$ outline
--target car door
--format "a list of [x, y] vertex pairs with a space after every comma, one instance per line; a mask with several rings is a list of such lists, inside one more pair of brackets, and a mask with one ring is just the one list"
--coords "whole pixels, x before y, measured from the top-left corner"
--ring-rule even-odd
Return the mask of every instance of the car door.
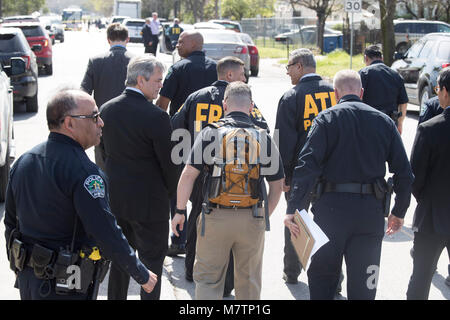
[[426, 40], [422, 39], [418, 41], [407, 51], [406, 56], [403, 61], [398, 64], [397, 63], [395, 68], [404, 79], [405, 86], [408, 96], [411, 100], [417, 99], [417, 81], [419, 74], [420, 66], [424, 64], [423, 61], [420, 61], [419, 56], [421, 52], [424, 47]]

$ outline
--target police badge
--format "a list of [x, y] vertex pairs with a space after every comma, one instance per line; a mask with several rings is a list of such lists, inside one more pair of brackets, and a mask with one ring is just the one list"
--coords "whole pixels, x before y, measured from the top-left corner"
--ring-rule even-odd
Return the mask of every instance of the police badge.
[[105, 196], [105, 188], [103, 179], [98, 175], [90, 175], [84, 182], [84, 186], [94, 199], [97, 198], [104, 198]]

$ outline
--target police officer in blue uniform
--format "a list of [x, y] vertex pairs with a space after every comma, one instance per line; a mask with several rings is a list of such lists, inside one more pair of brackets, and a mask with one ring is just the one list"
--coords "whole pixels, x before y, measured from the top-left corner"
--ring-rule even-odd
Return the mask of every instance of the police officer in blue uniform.
[[[148, 270], [136, 256], [123, 234], [109, 208], [107, 180], [104, 174], [88, 157], [85, 150], [99, 143], [103, 124], [93, 98], [84, 92], [77, 90], [64, 90], [59, 92], [49, 101], [47, 109], [47, 119], [50, 132], [48, 140], [22, 155], [13, 166], [5, 205], [5, 234], [8, 245], [8, 255], [13, 269], [17, 275], [17, 283], [22, 299], [75, 299], [95, 299], [100, 279], [93, 277], [92, 268], [87, 268], [86, 256], [97, 263], [105, 259], [112, 260], [119, 264], [148, 292], [152, 291], [157, 281], [156, 275]], [[87, 284], [77, 287], [75, 278], [75, 287], [70, 287], [64, 277], [72, 265], [80, 266], [81, 274], [74, 274], [81, 277], [81, 283]], [[94, 246], [100, 248], [91, 250]], [[108, 271], [103, 269], [103, 275]]]
[[395, 122], [401, 135], [403, 122], [406, 116], [408, 98], [404, 84], [403, 78], [394, 70], [384, 64], [381, 50], [378, 46], [374, 45], [365, 49], [364, 56], [365, 67], [359, 71], [364, 91], [363, 102], [381, 111], [391, 117]]
[[[217, 63], [217, 73], [218, 81], [214, 82], [211, 86], [201, 89], [191, 94], [183, 105], [179, 110], [172, 118], [172, 123], [173, 129], [187, 129], [189, 132], [189, 137], [184, 136], [183, 138], [190, 139], [190, 146], [194, 145], [194, 140], [201, 130], [209, 123], [215, 122], [224, 117], [223, 100], [226, 87], [229, 83], [237, 81], [245, 82], [245, 78], [244, 63], [238, 58], [229, 56], [222, 59]], [[185, 263], [186, 269], [186, 278], [191, 281], [195, 257], [197, 232], [196, 227], [196, 220], [201, 211], [203, 201], [201, 191], [201, 186], [202, 176], [196, 180], [196, 187], [193, 189], [200, 192], [193, 192], [191, 196], [192, 204], [192, 209], [189, 216], [187, 228], [186, 257]], [[267, 123], [258, 108], [254, 106], [251, 112], [250, 117], [253, 123], [259, 127], [269, 131]], [[233, 265], [231, 256], [225, 284], [225, 291], [224, 295], [227, 297], [233, 288]], [[182, 231], [177, 230], [181, 238], [186, 231], [186, 224]], [[172, 237], [172, 244], [178, 242], [177, 238], [174, 234]]]
[[163, 87], [160, 92], [160, 96], [155, 103], [164, 110], [168, 109], [170, 103], [169, 115], [173, 116], [183, 104], [190, 94], [202, 88], [209, 86], [217, 80], [216, 63], [215, 61], [205, 56], [205, 52], [202, 52], [203, 44], [203, 37], [198, 31], [192, 30], [182, 32], [176, 46], [178, 53], [183, 59], [170, 67], [164, 80]]
[[426, 101], [422, 107], [420, 111], [418, 123], [419, 124], [428, 120], [442, 113], [443, 109], [443, 108], [440, 107], [438, 96], [436, 96]]
[[[279, 150], [283, 161], [286, 178], [284, 190], [286, 199], [289, 199], [289, 189], [291, 185], [291, 180], [298, 155], [305, 142], [307, 134], [312, 124], [314, 118], [321, 111], [331, 107], [336, 104], [333, 88], [331, 84], [321, 78], [316, 72], [316, 64], [313, 53], [308, 49], [298, 49], [291, 52], [289, 59], [288, 65], [286, 66], [287, 72], [291, 79], [291, 83], [295, 86], [286, 92], [282, 97], [279, 102], [275, 127], [279, 134]], [[285, 227], [285, 236], [283, 277], [287, 283], [294, 284], [298, 283], [297, 279], [301, 271], [301, 265], [290, 238], [290, 231]]]
[[294, 171], [292, 197], [288, 203], [285, 224], [294, 236], [299, 235], [299, 228], [292, 222], [295, 209], [307, 209], [313, 199], [312, 211], [314, 220], [329, 238], [329, 242], [319, 249], [312, 258], [308, 273], [309, 290], [311, 299], [333, 299], [338, 282], [343, 258], [345, 258], [347, 269], [347, 287], [348, 299], [361, 299], [370, 300], [375, 298], [384, 227], [384, 210], [389, 210], [390, 206], [384, 201], [388, 195], [384, 179], [387, 161], [390, 171], [394, 173], [395, 204], [388, 218], [387, 234], [393, 234], [401, 228], [410, 200], [413, 175], [402, 141], [394, 123], [390, 118], [361, 101], [363, 92], [359, 75], [355, 71], [343, 70], [335, 74], [334, 85], [336, 97], [339, 101], [337, 105], [320, 113], [315, 119]]

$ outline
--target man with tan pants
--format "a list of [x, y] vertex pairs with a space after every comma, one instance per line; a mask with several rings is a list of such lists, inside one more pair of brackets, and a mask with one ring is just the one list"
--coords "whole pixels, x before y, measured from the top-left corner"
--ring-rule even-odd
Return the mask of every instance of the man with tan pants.
[[[193, 273], [193, 277], [196, 284], [195, 299], [222, 299], [225, 277], [229, 259], [229, 251], [233, 251], [235, 275], [235, 298], [252, 300], [260, 299], [262, 271], [262, 260], [264, 245], [264, 233], [268, 228], [268, 219], [278, 203], [281, 194], [284, 177], [283, 166], [276, 146], [266, 132], [253, 125], [249, 116], [253, 106], [250, 88], [239, 80], [228, 85], [224, 95], [223, 106], [226, 116], [218, 122], [203, 129], [196, 139], [186, 166], [183, 171], [178, 185], [176, 214], [172, 220], [172, 231], [177, 235], [177, 225], [181, 229], [186, 218], [186, 205], [193, 188], [195, 179], [203, 170], [205, 178], [203, 185], [204, 202], [203, 211], [197, 220], [197, 248]], [[250, 150], [258, 150], [258, 161], [253, 163]], [[269, 182], [269, 193], [265, 192], [264, 178]], [[236, 142], [224, 145], [232, 134]], [[239, 149], [239, 140], [249, 144]], [[233, 153], [231, 162], [228, 153], [230, 145]], [[240, 134], [249, 135], [244, 140]]]

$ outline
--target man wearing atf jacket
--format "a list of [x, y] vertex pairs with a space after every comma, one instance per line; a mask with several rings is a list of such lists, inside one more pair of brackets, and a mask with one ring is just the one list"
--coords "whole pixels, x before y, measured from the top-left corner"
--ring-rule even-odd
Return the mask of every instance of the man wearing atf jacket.
[[[190, 138], [190, 145], [192, 146], [195, 138], [204, 127], [209, 123], [215, 122], [224, 117], [223, 100], [226, 87], [229, 83], [237, 81], [245, 82], [244, 64], [239, 58], [229, 56], [222, 59], [217, 63], [217, 75], [219, 80], [215, 82], [210, 86], [199, 90], [191, 94], [181, 108], [172, 118], [172, 125], [174, 130], [182, 128], [189, 130], [190, 137], [182, 137], [185, 138]], [[201, 211], [203, 199], [201, 177], [196, 180], [196, 191], [191, 196], [192, 206], [192, 210], [189, 216], [187, 229], [186, 256], [186, 278], [191, 281], [196, 248], [197, 231], [195, 226], [197, 218]], [[255, 105], [250, 115], [250, 117], [253, 123], [259, 127], [269, 131], [267, 123]], [[225, 282], [224, 296], [228, 296], [233, 288], [233, 268], [232, 257], [230, 254], [230, 261]], [[172, 244], [177, 241], [177, 237], [173, 234], [172, 239]]]
[[[283, 161], [285, 176], [286, 176], [284, 189], [287, 201], [289, 199], [292, 174], [298, 158], [298, 154], [305, 142], [306, 137], [315, 117], [322, 111], [336, 104], [335, 96], [332, 85], [322, 79], [316, 72], [316, 63], [312, 52], [308, 49], [301, 48], [291, 52], [286, 70], [291, 79], [291, 83], [295, 86], [284, 94], [279, 102], [275, 128], [278, 132], [279, 140], [279, 151]], [[285, 227], [284, 268], [283, 278], [287, 283], [294, 284], [298, 283], [297, 279], [301, 271], [301, 265], [290, 239], [290, 231]]]

